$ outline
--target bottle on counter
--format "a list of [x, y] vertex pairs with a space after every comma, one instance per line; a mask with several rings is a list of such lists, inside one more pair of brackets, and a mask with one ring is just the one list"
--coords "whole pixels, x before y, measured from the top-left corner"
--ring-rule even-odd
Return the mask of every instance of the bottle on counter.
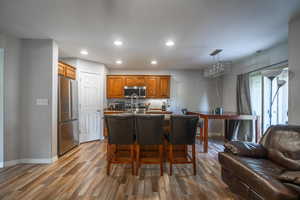
[[162, 106], [162, 111], [166, 111], [167, 106], [165, 101], [164, 103], [163, 101]]

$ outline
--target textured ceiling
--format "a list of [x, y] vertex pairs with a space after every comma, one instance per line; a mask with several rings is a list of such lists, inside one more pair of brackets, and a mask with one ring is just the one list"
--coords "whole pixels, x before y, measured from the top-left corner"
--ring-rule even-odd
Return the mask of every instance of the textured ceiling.
[[[60, 56], [67, 57], [78, 57], [107, 64], [111, 68], [172, 69], [182, 69], [201, 68], [212, 61], [209, 55], [216, 48], [225, 49], [221, 54], [221, 58], [226, 61], [238, 59], [251, 54], [260, 49], [265, 49], [288, 38], [288, 20], [295, 15], [300, 8], [300, 0], [20, 0], [0, 0], [0, 30], [10, 33], [23, 38], [50, 38], [56, 40], [60, 49]], [[164, 44], [168, 38], [175, 40], [176, 45], [168, 49]], [[124, 44], [120, 49], [112, 45], [115, 39], [122, 39]], [[85, 56], [80, 55], [79, 51], [83, 48], [89, 50], [89, 55]], [[151, 66], [149, 61], [154, 58], [159, 61], [157, 66]], [[115, 65], [115, 59], [122, 59], [124, 63], [120, 66]]]

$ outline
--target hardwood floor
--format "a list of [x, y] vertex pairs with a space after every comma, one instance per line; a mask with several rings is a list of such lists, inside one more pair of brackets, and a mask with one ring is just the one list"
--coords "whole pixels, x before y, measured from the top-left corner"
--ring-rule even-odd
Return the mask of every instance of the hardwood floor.
[[180, 200], [184, 199], [193, 200], [193, 199], [210, 200], [238, 199], [238, 197], [231, 193], [225, 184], [221, 181], [220, 174], [220, 166], [217, 160], [217, 153], [223, 150], [222, 143], [216, 140], [211, 140], [209, 146], [209, 154], [199, 153], [202, 149], [202, 145], [197, 144], [197, 176], [193, 176], [192, 165], [174, 165], [172, 178], [167, 174], [168, 164], [165, 164], [164, 176], [160, 176], [159, 166], [155, 165], [142, 165], [139, 176], [132, 176], [130, 166], [128, 165], [112, 165], [111, 176], [106, 176], [106, 159], [105, 154], [106, 143], [98, 141], [84, 144], [62, 157], [56, 163], [49, 165], [43, 165], [23, 164], [0, 170], [0, 199], [48, 199], [52, 200], [57, 199], [85, 199], [90, 200], [99, 199], [103, 200], [124, 199], [165, 199]]

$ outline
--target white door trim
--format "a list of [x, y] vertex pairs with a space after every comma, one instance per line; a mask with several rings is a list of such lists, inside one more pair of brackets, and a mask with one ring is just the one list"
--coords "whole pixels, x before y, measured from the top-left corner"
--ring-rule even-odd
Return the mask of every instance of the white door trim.
[[4, 166], [5, 155], [4, 154], [5, 150], [4, 149], [4, 63], [5, 65], [4, 56], [5, 53], [3, 48], [0, 48], [0, 155], [0, 168], [3, 168]]

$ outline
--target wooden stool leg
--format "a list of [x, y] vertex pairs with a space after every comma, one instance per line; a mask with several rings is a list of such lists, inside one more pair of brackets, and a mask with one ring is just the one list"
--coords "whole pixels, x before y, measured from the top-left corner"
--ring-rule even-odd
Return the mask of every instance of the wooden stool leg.
[[130, 145], [131, 157], [132, 171], [132, 175], [136, 174], [135, 173], [135, 170], [134, 159], [135, 161], [134, 156], [134, 145], [132, 145], [134, 144]]
[[140, 145], [137, 144], [136, 147], [136, 175], [137, 177], [138, 173], [140, 165]]
[[169, 172], [170, 176], [172, 176], [172, 172], [173, 170], [172, 166], [173, 162], [173, 147], [171, 143], [169, 146], [169, 161], [170, 165], [169, 168]]
[[110, 171], [111, 161], [110, 148], [110, 144], [107, 144], [107, 175], [110, 175]]
[[159, 145], [159, 153], [160, 155], [159, 154], [160, 158], [160, 175], [163, 176], [163, 145], [161, 145], [163, 144]]
[[193, 169], [194, 175], [196, 175], [196, 155], [195, 144], [193, 144], [192, 147], [192, 155]]

